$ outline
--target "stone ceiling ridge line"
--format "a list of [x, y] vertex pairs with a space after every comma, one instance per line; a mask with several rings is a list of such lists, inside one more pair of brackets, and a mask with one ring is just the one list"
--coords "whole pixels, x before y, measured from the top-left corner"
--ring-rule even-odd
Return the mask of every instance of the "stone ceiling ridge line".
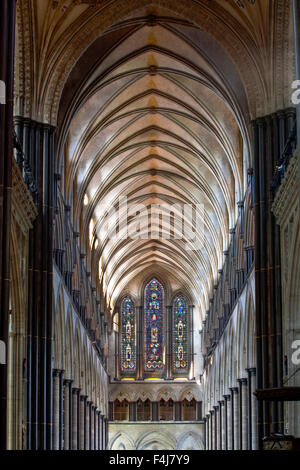
[[[59, 156], [65, 188], [64, 197], [73, 208], [72, 223], [80, 234], [80, 247], [88, 255], [84, 263], [101, 264], [101, 290], [112, 306], [122, 283], [151, 267], [151, 263], [177, 272], [178, 278], [190, 285], [194, 295], [198, 292], [200, 305], [206, 305], [211, 288], [224, 261], [224, 251], [229, 245], [228, 229], [235, 225], [238, 212], [237, 201], [241, 200], [248, 182], [245, 175], [251, 159], [249, 151], [250, 131], [247, 125], [253, 97], [265, 94], [264, 67], [261, 62], [262, 50], [257, 42], [257, 31], [252, 16], [241, 20], [215, 0], [215, 11], [206, 0], [197, 1], [196, 15], [192, 18], [187, 3], [170, 5], [169, 0], [162, 0], [157, 17], [143, 17], [143, 5], [150, 5], [154, 12], [157, 2], [133, 1], [131, 5], [120, 4], [115, 0], [110, 5], [121, 6], [113, 21], [109, 17], [111, 11], [103, 5], [101, 13], [84, 11], [84, 26], [79, 32], [78, 25], [80, 15], [66, 26], [66, 47], [55, 56], [48, 46], [49, 65], [55, 65], [52, 72], [44, 68], [45, 86], [41, 93], [40, 106], [44, 109], [52, 92], [63, 83], [67, 92], [60, 117]], [[167, 216], [170, 203], [180, 206], [204, 204], [206, 213], [202, 216], [203, 227], [196, 236], [197, 243], [204, 239], [202, 250], [192, 252], [193, 245], [186, 233], [179, 242], [180, 224], [177, 219], [171, 229], [171, 239], [166, 242], [153, 244], [149, 236], [152, 229], [166, 238], [169, 228], [164, 220], [159, 220], [155, 205]], [[132, 211], [138, 203], [147, 211], [140, 220], [140, 234], [147, 241], [114, 239], [111, 232], [104, 233], [105, 207], [117, 209], [120, 196], [127, 198], [127, 208]], [[82, 68], [70, 73], [70, 83], [65, 73], [81, 48], [82, 55], [78, 61]], [[60, 22], [51, 40], [57, 41], [64, 22]], [[246, 66], [256, 76], [249, 88], [249, 76], [245, 72]], [[128, 229], [134, 229], [136, 223], [133, 214], [128, 223]], [[54, 98], [49, 109], [52, 116], [58, 104]], [[103, 38], [103, 52], [93, 49]], [[81, 77], [71, 94], [71, 85], [75, 83], [76, 74]], [[57, 63], [66, 57], [64, 71]], [[70, 40], [77, 49], [70, 56]], [[84, 72], [84, 59], [90, 65]], [[187, 225], [192, 229], [195, 220]], [[222, 21], [217, 17], [222, 11]]]

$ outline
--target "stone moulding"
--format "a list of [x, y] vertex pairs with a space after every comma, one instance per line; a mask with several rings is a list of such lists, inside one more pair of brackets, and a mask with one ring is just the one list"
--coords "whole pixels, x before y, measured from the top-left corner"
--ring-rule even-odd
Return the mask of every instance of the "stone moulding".
[[14, 158], [13, 157], [12, 178], [12, 212], [21, 228], [24, 233], [28, 232], [29, 229], [32, 228], [32, 223], [37, 216], [38, 212], [31, 195], [24, 181], [23, 177], [19, 168]]
[[293, 156], [290, 161], [285, 175], [277, 191], [272, 207], [272, 211], [276, 218], [279, 225], [282, 225], [287, 215], [290, 214], [292, 206], [294, 205], [298, 196], [298, 152], [296, 148]]

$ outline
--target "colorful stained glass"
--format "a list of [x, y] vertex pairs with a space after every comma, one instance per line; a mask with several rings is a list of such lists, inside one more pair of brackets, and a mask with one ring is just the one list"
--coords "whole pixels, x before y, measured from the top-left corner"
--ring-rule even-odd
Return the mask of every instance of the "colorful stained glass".
[[157, 279], [152, 279], [147, 285], [145, 289], [145, 370], [148, 371], [162, 370], [164, 368], [163, 355], [163, 348], [164, 334], [163, 330], [164, 292], [163, 287]]
[[122, 302], [121, 307], [121, 370], [126, 372], [131, 371], [135, 371], [136, 367], [136, 353], [135, 330], [135, 308], [134, 301], [129, 297], [125, 297]]
[[175, 371], [183, 371], [187, 370], [189, 366], [188, 353], [188, 309], [186, 301], [183, 296], [177, 296], [174, 302], [173, 309], [173, 323], [174, 327], [173, 332], [173, 367]]

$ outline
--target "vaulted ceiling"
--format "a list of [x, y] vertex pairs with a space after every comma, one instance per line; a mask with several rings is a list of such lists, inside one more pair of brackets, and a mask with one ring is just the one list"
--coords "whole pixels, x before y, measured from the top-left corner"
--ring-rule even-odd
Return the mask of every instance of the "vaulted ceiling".
[[[205, 313], [211, 289], [223, 264], [223, 251], [228, 247], [228, 231], [235, 225], [238, 201], [242, 200], [246, 187], [246, 171], [251, 165], [249, 121], [266, 106], [280, 107], [280, 102], [271, 104], [267, 101], [276, 88], [276, 64], [270, 67], [274, 50], [272, 27], [277, 27], [274, 3], [285, 11], [285, 2], [213, 1], [149, 1], [107, 2], [100, 2], [100, 8], [91, 7], [85, 2], [45, 2], [37, 11], [35, 50], [43, 62], [38, 78], [38, 97], [35, 104], [36, 117], [52, 121], [56, 115], [58, 156], [56, 171], [62, 174], [64, 183], [63, 193], [65, 201], [72, 206], [74, 228], [81, 233], [81, 250], [90, 251], [89, 262], [99, 270], [99, 282], [108, 303], [113, 306], [123, 289], [136, 279], [144, 279], [149, 273], [157, 273], [186, 288]], [[203, 205], [204, 213], [198, 235], [203, 243], [198, 250], [187, 249], [187, 239], [150, 238], [151, 225], [162, 229], [162, 223], [154, 214], [142, 220], [139, 238], [109, 237], [103, 231], [105, 209], [117, 208], [121, 197], [126, 197], [129, 210], [141, 203], [150, 210], [153, 204]], [[286, 98], [276, 96], [283, 103]]]

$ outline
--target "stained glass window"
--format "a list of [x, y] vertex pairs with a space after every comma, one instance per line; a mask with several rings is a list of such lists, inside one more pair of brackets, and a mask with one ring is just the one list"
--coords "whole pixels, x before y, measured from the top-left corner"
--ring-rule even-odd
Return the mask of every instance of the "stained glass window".
[[173, 320], [174, 318], [173, 326], [173, 366], [174, 370], [178, 372], [187, 370], [189, 366], [188, 353], [188, 313], [187, 302], [183, 296], [177, 296], [174, 302], [173, 309]]
[[164, 334], [163, 330], [164, 292], [163, 287], [157, 279], [152, 279], [147, 285], [145, 289], [145, 371], [152, 371], [161, 370], [164, 368], [163, 353], [163, 348]]
[[121, 307], [121, 371], [126, 372], [135, 371], [136, 367], [136, 352], [135, 329], [135, 308], [134, 301], [129, 297], [125, 297], [122, 302]]

